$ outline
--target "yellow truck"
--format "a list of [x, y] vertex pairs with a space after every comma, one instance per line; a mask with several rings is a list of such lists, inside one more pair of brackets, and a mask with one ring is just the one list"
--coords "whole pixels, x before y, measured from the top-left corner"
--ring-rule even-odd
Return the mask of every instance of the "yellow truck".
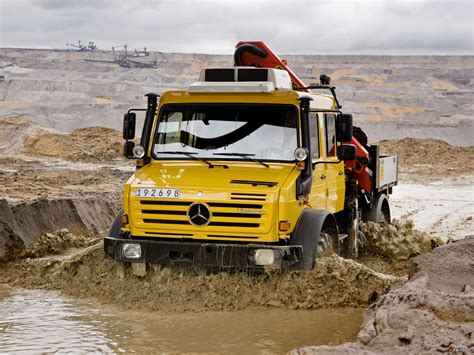
[[[354, 136], [356, 131], [360, 140], [364, 140], [363, 131], [352, 127], [352, 116], [341, 112], [334, 88], [327, 85], [328, 76], [315, 88], [296, 88], [288, 70], [245, 66], [203, 69], [199, 79], [185, 90], [169, 91], [161, 95], [147, 94], [148, 104], [139, 144], [134, 143], [137, 110], [130, 110], [124, 116], [124, 155], [136, 160], [136, 171], [124, 186], [123, 206], [104, 242], [105, 256], [121, 262], [171, 264], [181, 263], [224, 268], [290, 267], [300, 269], [313, 269], [316, 256], [332, 252], [355, 257], [361, 240], [359, 222], [363, 220], [390, 221], [388, 196], [397, 181], [397, 157], [379, 157], [378, 147], [358, 142]], [[361, 154], [361, 146], [367, 153], [366, 157]]]

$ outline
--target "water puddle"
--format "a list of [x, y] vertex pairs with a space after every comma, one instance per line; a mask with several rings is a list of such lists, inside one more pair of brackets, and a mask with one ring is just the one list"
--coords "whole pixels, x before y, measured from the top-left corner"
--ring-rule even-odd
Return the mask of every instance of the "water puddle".
[[16, 352], [20, 351], [32, 353], [49, 352], [157, 352], [214, 352], [237, 353], [284, 353], [298, 346], [307, 345], [338, 344], [354, 340], [362, 324], [364, 310], [354, 308], [311, 310], [291, 310], [263, 308], [234, 312], [217, 312], [170, 314], [127, 310], [101, 305], [93, 300], [80, 300], [68, 297], [52, 291], [19, 289], [0, 284], [0, 353]]

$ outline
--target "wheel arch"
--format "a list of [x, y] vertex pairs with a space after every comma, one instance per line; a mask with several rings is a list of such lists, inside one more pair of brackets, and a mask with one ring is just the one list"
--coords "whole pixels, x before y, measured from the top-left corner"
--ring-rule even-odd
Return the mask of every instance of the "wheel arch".
[[379, 193], [374, 199], [373, 203], [372, 208], [368, 209], [369, 208], [364, 208], [362, 214], [362, 220], [365, 222], [371, 222], [378, 223], [380, 222], [381, 212], [383, 212], [385, 219], [388, 224], [391, 220], [391, 216], [389, 203], [388, 196], [384, 193]]
[[314, 261], [316, 256], [316, 252], [321, 232], [326, 228], [332, 231], [338, 232], [337, 222], [335, 217], [329, 210], [314, 210], [310, 208], [303, 210], [291, 235], [289, 245], [303, 245], [303, 260], [294, 266], [297, 268], [308, 270], [314, 268]]
[[109, 237], [111, 237], [118, 238], [122, 227], [122, 223], [121, 218], [123, 213], [123, 209], [121, 208], [118, 212], [110, 229], [109, 233]]
[[386, 222], [389, 223], [391, 222], [391, 214], [389, 202], [388, 197], [384, 194], [383, 193], [384, 198], [382, 203], [381, 210], [384, 214]]

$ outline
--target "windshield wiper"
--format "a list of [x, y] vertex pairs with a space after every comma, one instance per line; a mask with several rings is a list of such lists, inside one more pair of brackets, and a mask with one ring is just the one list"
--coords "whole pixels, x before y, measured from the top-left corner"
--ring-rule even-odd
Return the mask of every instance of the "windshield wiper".
[[214, 153], [213, 155], [232, 156], [238, 156], [248, 161], [252, 161], [260, 164], [268, 168], [270, 167], [269, 165], [264, 162], [254, 158], [251, 157], [256, 155], [255, 154], [241, 153]]
[[177, 154], [184, 155], [192, 159], [201, 161], [205, 163], [210, 167], [208, 168], [214, 168], [214, 165], [208, 161], [202, 158], [195, 157], [194, 154], [199, 154], [195, 152], [191, 152], [173, 151], [160, 151], [162, 152], [157, 152], [154, 154]]

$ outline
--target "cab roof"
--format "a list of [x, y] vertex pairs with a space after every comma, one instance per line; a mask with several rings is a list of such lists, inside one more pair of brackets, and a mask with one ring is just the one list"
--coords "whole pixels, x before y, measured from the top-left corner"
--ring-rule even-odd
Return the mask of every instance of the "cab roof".
[[310, 108], [316, 110], [336, 110], [336, 103], [333, 96], [319, 93], [306, 92], [293, 90], [291, 79], [287, 71], [270, 68], [236, 67], [229, 68], [216, 68], [202, 69], [199, 80], [191, 84], [186, 91], [176, 91], [164, 93], [160, 104], [169, 103], [226, 103], [244, 103], [297, 104], [300, 97], [311, 97]]

